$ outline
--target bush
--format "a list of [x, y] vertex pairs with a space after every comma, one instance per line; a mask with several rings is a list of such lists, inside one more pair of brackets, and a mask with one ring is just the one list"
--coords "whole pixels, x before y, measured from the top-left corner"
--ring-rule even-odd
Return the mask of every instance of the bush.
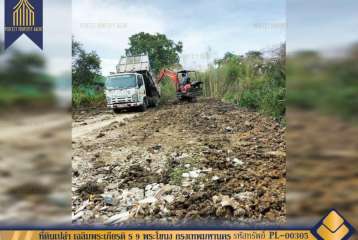
[[228, 61], [221, 60], [218, 67], [211, 67], [206, 71], [199, 74], [200, 80], [204, 82], [204, 96], [219, 98], [225, 101], [234, 103], [240, 106], [255, 110], [271, 116], [280, 121], [285, 116], [285, 74], [283, 61], [265, 61], [261, 58], [245, 57], [241, 57], [232, 55]]
[[106, 100], [104, 92], [102, 88], [94, 86], [87, 86], [75, 87], [74, 85], [72, 93], [72, 101], [73, 107], [77, 108], [80, 107], [98, 107], [105, 106], [106, 102]]
[[176, 90], [174, 85], [170, 79], [166, 77], [166, 78], [161, 81], [161, 92], [160, 103], [167, 103], [168, 101], [175, 100], [176, 98]]

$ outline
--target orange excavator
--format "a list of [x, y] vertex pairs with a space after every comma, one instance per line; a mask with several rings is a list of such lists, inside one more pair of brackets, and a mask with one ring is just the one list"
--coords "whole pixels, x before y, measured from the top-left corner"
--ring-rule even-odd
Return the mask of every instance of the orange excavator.
[[199, 78], [197, 78], [197, 73], [196, 71], [186, 70], [182, 70], [177, 72], [167, 69], [163, 69], [162, 71], [161, 69], [158, 79], [158, 84], [165, 78], [163, 77], [168, 77], [171, 79], [175, 86], [176, 90], [176, 96], [178, 100], [193, 102], [195, 101], [198, 96], [202, 95], [202, 86], [203, 82], [195, 80]]

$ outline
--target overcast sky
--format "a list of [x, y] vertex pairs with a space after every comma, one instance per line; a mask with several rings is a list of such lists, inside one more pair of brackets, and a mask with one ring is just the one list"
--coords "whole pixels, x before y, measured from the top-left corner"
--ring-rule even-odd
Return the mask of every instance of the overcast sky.
[[302, 0], [288, 0], [287, 9], [288, 9], [287, 14], [288, 27], [287, 34], [287, 43], [288, 51], [291, 52], [303, 49], [313, 49], [325, 52], [337, 51], [350, 45], [358, 40], [358, 20], [357, 16], [358, 2], [357, 0], [316, 0], [312, 1]]
[[114, 70], [120, 56], [124, 54], [124, 49], [128, 47], [128, 38], [132, 35], [142, 31], [150, 33], [163, 33], [175, 41], [182, 41], [184, 46], [181, 61], [185, 68], [203, 68], [215, 58], [223, 56], [228, 51], [242, 54], [250, 50], [263, 50], [276, 47], [285, 40], [286, 9], [285, 0], [189, 0], [178, 0], [174, 1], [160, 0], [147, 1], [135, 0], [75, 0], [72, 4], [72, 27], [75, 38], [81, 42], [87, 50], [95, 50], [102, 59], [102, 71], [104, 75]]
[[[139, 0], [45, 0], [44, 5], [44, 51], [39, 50], [25, 35], [12, 46], [27, 51], [35, 51], [47, 57], [49, 71], [56, 74], [71, 70], [71, 24], [73, 35], [84, 44], [87, 50], [96, 50], [102, 59], [103, 74], [107, 74], [114, 69], [120, 56], [124, 54], [124, 49], [128, 47], [128, 37], [141, 31], [152, 33], [161, 32], [176, 41], [182, 40], [184, 44], [184, 51], [181, 57], [185, 67], [190, 68], [201, 68], [217, 57], [221, 57], [227, 51], [242, 54], [249, 50], [264, 50], [276, 46], [286, 39], [286, 0], [153, 0], [149, 1]], [[288, 52], [303, 49], [319, 49], [325, 51], [345, 47], [349, 44], [357, 41], [358, 35], [358, 19], [355, 14], [358, 7], [358, 0], [317, 0], [313, 1], [301, 0], [288, 0], [287, 9], [288, 22], [287, 41]], [[4, 19], [0, 16], [0, 35], [3, 39]], [[4, 0], [0, 0], [0, 7], [4, 7]], [[208, 61], [206, 54], [210, 48], [210, 54]], [[72, 25], [71, 22], [71, 1], [72, 3]], [[97, 26], [105, 22], [106, 26]]]

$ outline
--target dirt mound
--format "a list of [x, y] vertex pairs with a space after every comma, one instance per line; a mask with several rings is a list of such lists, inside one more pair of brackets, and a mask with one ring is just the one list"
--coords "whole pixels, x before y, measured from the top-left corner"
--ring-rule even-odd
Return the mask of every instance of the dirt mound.
[[[285, 129], [273, 120], [257, 113], [237, 108], [232, 105], [209, 99], [205, 99], [195, 103], [184, 103], [163, 106], [132, 117], [113, 128], [108, 118], [109, 125], [95, 130], [73, 142], [73, 171], [77, 174], [73, 174], [73, 221], [81, 223], [100, 223], [115, 224], [137, 220], [167, 222], [182, 222], [198, 219], [218, 219], [242, 222], [263, 221], [284, 221], [285, 211], [285, 178], [286, 172], [285, 155], [286, 145], [283, 137]], [[89, 182], [96, 182], [104, 186], [104, 194], [80, 195], [77, 190]], [[85, 116], [74, 116], [79, 127], [87, 118], [91, 118], [90, 124], [95, 121], [87, 112]], [[117, 116], [113, 115], [113, 123]]]

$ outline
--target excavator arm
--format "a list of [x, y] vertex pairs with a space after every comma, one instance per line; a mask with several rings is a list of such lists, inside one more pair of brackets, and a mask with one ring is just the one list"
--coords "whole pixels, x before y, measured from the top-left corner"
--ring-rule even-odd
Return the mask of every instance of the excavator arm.
[[164, 69], [160, 71], [158, 79], [158, 84], [165, 78], [163, 77], [168, 77], [172, 80], [176, 87], [177, 90], [179, 86], [179, 80], [176, 72], [166, 69]]

